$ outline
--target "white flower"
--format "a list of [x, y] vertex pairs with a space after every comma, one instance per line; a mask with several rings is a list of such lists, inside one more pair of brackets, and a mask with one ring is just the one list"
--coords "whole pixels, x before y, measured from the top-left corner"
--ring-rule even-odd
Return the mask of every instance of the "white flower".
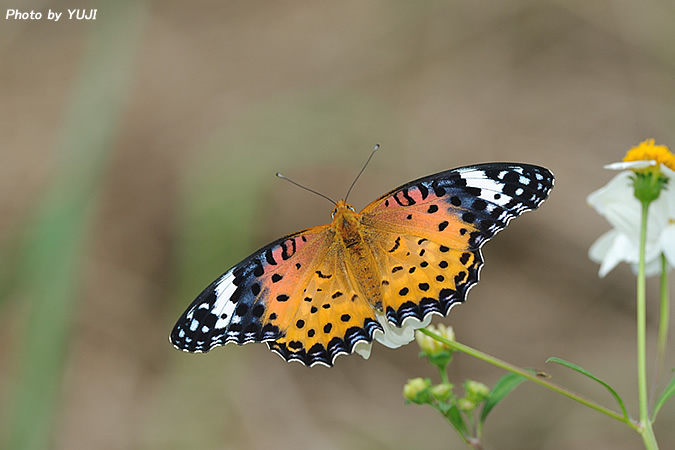
[[[589, 249], [589, 257], [594, 261], [600, 263], [599, 276], [603, 277], [622, 261], [629, 263], [636, 273], [639, 260], [639, 241], [641, 214], [641, 203], [634, 195], [633, 182], [631, 178], [635, 173], [631, 170], [625, 170], [616, 175], [607, 185], [589, 195], [587, 202], [612, 225], [613, 229], [601, 236]], [[649, 205], [646, 247], [646, 276], [658, 275], [661, 270], [660, 254], [665, 254], [669, 268], [675, 266], [675, 172], [665, 165], [660, 163], [660, 172], [668, 178], [668, 182], [656, 200]], [[641, 161], [624, 161], [604, 166], [613, 170], [632, 169], [640, 169], [657, 165], [657, 161]]]

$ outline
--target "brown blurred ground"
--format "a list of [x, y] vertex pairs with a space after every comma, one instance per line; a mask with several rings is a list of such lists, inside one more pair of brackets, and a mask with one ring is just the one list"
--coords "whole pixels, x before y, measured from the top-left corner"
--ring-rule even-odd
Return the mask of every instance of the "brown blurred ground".
[[[531, 162], [549, 167], [557, 176], [555, 191], [539, 212], [525, 215], [486, 247], [482, 281], [444, 323], [453, 325], [461, 341], [513, 363], [548, 371], [557, 381], [614, 407], [606, 392], [561, 368], [543, 364], [549, 355], [574, 361], [616, 386], [636, 415], [634, 352], [634, 277], [623, 265], [601, 281], [586, 254], [589, 245], [609, 226], [585, 204], [585, 197], [612, 177], [601, 165], [620, 159], [629, 147], [648, 137], [674, 148], [675, 9], [664, 2], [470, 2], [196, 2], [150, 2], [132, 73], [132, 87], [101, 185], [93, 234], [87, 252], [57, 418], [54, 449], [216, 449], [360, 449], [463, 448], [453, 431], [431, 409], [404, 405], [400, 392], [407, 378], [437, 375], [418, 357], [415, 344], [395, 351], [376, 345], [368, 362], [357, 356], [339, 358], [335, 367], [310, 369], [283, 362], [261, 345], [221, 348], [205, 356], [184, 355], [168, 345], [167, 336], [179, 313], [205, 285], [249, 252], [283, 234], [329, 220], [329, 204], [272, 178], [276, 170], [336, 198], [343, 194], [373, 144], [383, 146], [350, 199], [359, 207], [402, 182], [443, 169], [477, 162], [502, 160]], [[97, 23], [0, 22], [0, 106], [0, 239], [10, 239], [48, 189], [58, 155], [54, 151], [90, 29], [106, 19], [105, 4], [76, 3], [65, 7], [99, 7]], [[609, 419], [531, 384], [524, 384], [495, 410], [486, 427], [487, 449], [640, 449], [639, 436]], [[236, 229], [221, 229], [223, 242], [189, 235], [184, 229], [200, 216], [189, 206], [204, 196], [213, 208], [233, 208], [253, 235], [235, 254], [223, 254], [215, 261], [200, 260], [198, 248], [213, 249], [239, 239]], [[19, 291], [5, 301], [0, 319], [0, 400], [9, 398], [26, 317]], [[453, 381], [470, 378], [492, 384], [503, 372], [461, 355], [453, 362]], [[663, 449], [675, 445], [675, 408], [672, 403], [663, 410], [655, 428]], [[186, 275], [185, 253], [202, 265], [198, 272]], [[34, 9], [62, 8], [61, 2], [35, 2]]]

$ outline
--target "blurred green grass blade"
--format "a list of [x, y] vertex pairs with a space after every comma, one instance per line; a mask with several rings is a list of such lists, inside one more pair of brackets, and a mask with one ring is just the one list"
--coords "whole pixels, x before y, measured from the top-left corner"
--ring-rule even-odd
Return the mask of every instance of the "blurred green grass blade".
[[654, 421], [660, 409], [667, 400], [675, 394], [675, 375], [666, 388], [656, 402], [651, 416], [651, 420]]
[[552, 362], [560, 364], [586, 376], [586, 377], [590, 378], [604, 386], [617, 401], [622, 411], [623, 416], [627, 420], [629, 420], [629, 417], [623, 402], [621, 398], [615, 390], [608, 384], [581, 367], [573, 363], [567, 361], [560, 358], [555, 357], [551, 357], [546, 360], [547, 363]]
[[481, 428], [487, 417], [494, 407], [507, 395], [520, 384], [527, 380], [519, 374], [509, 373], [499, 379], [490, 392], [481, 411], [479, 423]]
[[7, 448], [28, 450], [49, 448], [67, 351], [72, 317], [76, 316], [76, 297], [81, 275], [82, 255], [86, 243], [100, 178], [116, 134], [134, 62], [133, 57], [144, 15], [144, 2], [125, 0], [116, 2], [100, 2], [91, 6], [98, 9], [96, 22], [91, 20], [88, 46], [79, 77], [76, 82], [60, 139], [56, 146], [57, 172], [48, 192], [36, 209], [32, 222], [27, 228], [25, 245], [19, 266], [19, 287], [31, 305], [24, 337], [18, 340], [19, 369], [14, 397], [6, 414], [10, 423]]

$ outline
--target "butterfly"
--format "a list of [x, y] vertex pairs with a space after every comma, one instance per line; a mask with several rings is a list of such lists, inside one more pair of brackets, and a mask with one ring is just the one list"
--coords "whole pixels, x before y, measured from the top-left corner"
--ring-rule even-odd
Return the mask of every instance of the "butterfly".
[[264, 342], [286, 361], [298, 361], [307, 366], [321, 365], [332, 366], [338, 355], [358, 353], [367, 359], [374, 339], [393, 349], [413, 340], [415, 329], [429, 325], [433, 315], [447, 315], [454, 305], [464, 302], [471, 287], [477, 283], [483, 260], [480, 247], [524, 212], [536, 209], [548, 196], [554, 184], [553, 174], [546, 168], [520, 163], [487, 163], [444, 171], [412, 181], [383, 195], [358, 212], [344, 200], [335, 203], [330, 224], [312, 227], [289, 235], [263, 247], [227, 271], [201, 292], [179, 319], [170, 336], [170, 341], [176, 348], [189, 352], [206, 352], [217, 346], [233, 343]]

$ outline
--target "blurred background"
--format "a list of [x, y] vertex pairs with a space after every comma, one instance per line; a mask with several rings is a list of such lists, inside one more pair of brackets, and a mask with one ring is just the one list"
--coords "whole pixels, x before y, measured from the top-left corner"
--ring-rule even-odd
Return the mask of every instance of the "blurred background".
[[[466, 304], [433, 321], [454, 326], [459, 341], [521, 366], [548, 371], [553, 379], [616, 410], [613, 400], [602, 388], [562, 367], [544, 364], [549, 355], [574, 361], [617, 388], [636, 417], [634, 276], [624, 264], [601, 280], [587, 254], [588, 246], [610, 226], [586, 205], [586, 196], [614, 176], [601, 166], [621, 159], [630, 147], [651, 136], [658, 143], [675, 147], [675, 9], [670, 1], [400, 1], [284, 2], [212, 1], [1, 1], [2, 11], [42, 12], [42, 20], [0, 20], [0, 404], [0, 442], [10, 449], [433, 449], [464, 448], [453, 429], [431, 408], [404, 404], [401, 392], [407, 379], [422, 376], [438, 381], [434, 369], [418, 357], [415, 343], [395, 351], [376, 344], [368, 362], [357, 356], [340, 357], [332, 369], [286, 364], [263, 345], [221, 347], [204, 356], [177, 352], [166, 340], [174, 322], [195, 296], [221, 273], [259, 247], [289, 232], [330, 221], [330, 204], [273, 177], [278, 171], [333, 198], [341, 198], [375, 143], [383, 145], [349, 199], [358, 209], [392, 188], [423, 175], [471, 163], [502, 160], [534, 163], [550, 168], [558, 177], [551, 197], [537, 212], [524, 215], [484, 248], [486, 265]], [[642, 445], [638, 435], [621, 424], [533, 384], [523, 384], [491, 413], [484, 434], [488, 449], [637, 449]], [[457, 386], [467, 377], [492, 385], [504, 372], [467, 356], [456, 355], [450, 372]], [[655, 429], [663, 449], [675, 447], [675, 403], [663, 408]], [[649, 280], [649, 339], [653, 345], [658, 314], [656, 280]], [[96, 20], [68, 20], [68, 9], [96, 10]], [[64, 13], [58, 23], [47, 18], [49, 10]]]

